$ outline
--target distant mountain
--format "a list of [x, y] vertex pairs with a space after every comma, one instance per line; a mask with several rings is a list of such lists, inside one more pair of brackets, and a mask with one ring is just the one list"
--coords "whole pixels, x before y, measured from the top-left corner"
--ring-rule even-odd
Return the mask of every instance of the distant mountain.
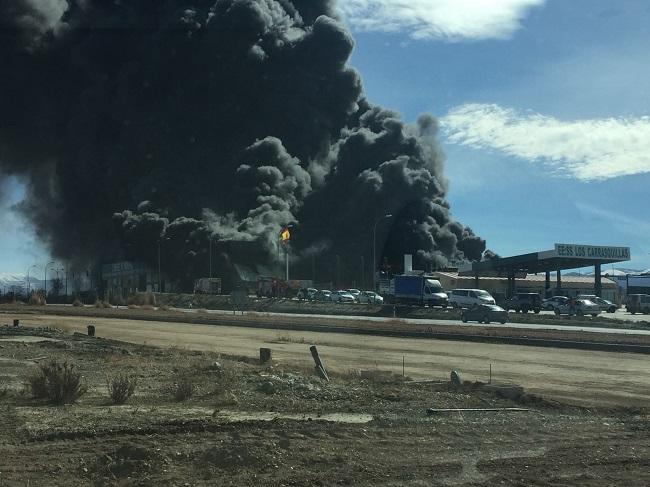
[[[614, 269], [602, 267], [602, 275], [618, 276], [635, 275], [646, 273], [650, 273], [650, 269], [643, 270], [624, 268], [614, 268]], [[561, 274], [564, 276], [578, 277], [577, 276], [587, 277], [594, 276], [595, 273], [593, 271], [589, 272], [581, 272], [574, 271], [570, 272]]]
[[[0, 273], [0, 289], [3, 293], [10, 292], [15, 289], [16, 291], [23, 292], [26, 290], [27, 284], [27, 278], [26, 274], [14, 273]], [[30, 289], [40, 289], [44, 287], [44, 281], [30, 275], [29, 281], [30, 281]]]

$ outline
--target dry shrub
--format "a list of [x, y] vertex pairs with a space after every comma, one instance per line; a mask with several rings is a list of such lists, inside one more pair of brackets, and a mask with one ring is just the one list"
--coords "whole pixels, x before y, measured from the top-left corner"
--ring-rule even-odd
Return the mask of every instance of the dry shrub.
[[48, 363], [41, 364], [36, 372], [28, 378], [28, 386], [33, 397], [37, 399], [45, 399], [54, 404], [67, 404], [76, 402], [77, 399], [87, 392], [86, 386], [82, 384], [81, 375], [76, 369], [75, 365], [66, 360], [62, 362], [52, 361]]
[[181, 377], [174, 383], [173, 383], [169, 389], [175, 401], [179, 402], [187, 400], [193, 396], [196, 388], [193, 380], [189, 377]]
[[41, 306], [46, 305], [46, 300], [41, 294], [35, 293], [31, 295], [30, 296], [28, 302], [29, 305], [34, 305]]
[[94, 304], [94, 307], [97, 308], [111, 308], [111, 304], [106, 301], [96, 300]]
[[107, 378], [107, 386], [110, 398], [113, 404], [124, 404], [133, 394], [137, 385], [137, 377], [127, 374], [119, 374], [114, 376]]
[[83, 303], [77, 298], [73, 301], [72, 306], [75, 307], [79, 307], [83, 306]]
[[149, 304], [146, 304], [141, 306], [141, 309], [146, 310], [153, 310], [154, 308], [155, 307]]
[[150, 292], [145, 293], [140, 293], [132, 295], [127, 298], [127, 304], [132, 304], [140, 306], [156, 306], [156, 299], [154, 294]]
[[108, 302], [110, 304], [116, 306], [122, 306], [127, 305], [125, 301], [122, 297], [118, 295], [119, 296], [110, 296]]
[[140, 306], [139, 306], [135, 304], [129, 304], [128, 307], [130, 309], [140, 309]]
[[159, 306], [159, 309], [163, 311], [168, 311], [170, 309], [168, 305], [164, 304], [163, 304]]

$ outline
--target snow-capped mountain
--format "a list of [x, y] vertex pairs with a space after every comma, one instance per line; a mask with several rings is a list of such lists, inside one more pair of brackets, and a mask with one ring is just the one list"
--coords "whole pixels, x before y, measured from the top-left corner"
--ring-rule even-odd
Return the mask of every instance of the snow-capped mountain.
[[[27, 285], [27, 278], [26, 274], [16, 273], [0, 273], [0, 289], [4, 292], [10, 292], [13, 290], [21, 292], [25, 292]], [[44, 287], [44, 280], [31, 275], [29, 277], [30, 289], [40, 289]]]

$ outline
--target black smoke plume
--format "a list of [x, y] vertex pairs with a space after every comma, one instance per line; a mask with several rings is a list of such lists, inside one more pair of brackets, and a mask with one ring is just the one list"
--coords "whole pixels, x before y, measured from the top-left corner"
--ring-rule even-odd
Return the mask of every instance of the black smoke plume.
[[0, 114], [0, 172], [25, 179], [29, 195], [21, 207], [56, 258], [84, 265], [128, 259], [155, 263], [159, 246], [166, 270], [185, 284], [207, 273], [209, 240], [213, 242], [216, 268], [223, 273], [238, 264], [268, 274], [279, 273], [278, 233], [284, 224], [293, 224], [291, 250], [295, 277], [360, 283], [362, 273], [369, 283], [372, 266], [372, 235], [375, 224], [384, 214], [394, 215], [377, 225], [377, 260], [397, 268], [404, 252], [414, 254], [416, 268], [436, 269], [455, 261], [480, 259], [486, 243], [451, 218], [442, 168], [443, 157], [436, 141], [437, 121], [425, 114], [413, 126], [402, 122], [398, 114], [371, 104], [364, 98], [359, 74], [347, 64], [354, 43], [338, 17], [333, 0], [17, 0], [0, 2]]

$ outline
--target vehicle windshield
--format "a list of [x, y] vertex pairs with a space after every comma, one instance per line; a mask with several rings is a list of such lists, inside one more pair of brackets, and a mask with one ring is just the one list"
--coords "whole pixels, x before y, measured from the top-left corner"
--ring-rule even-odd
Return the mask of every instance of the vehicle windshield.
[[438, 282], [430, 280], [426, 280], [426, 284], [429, 289], [431, 294], [439, 293], [443, 292], [443, 290], [442, 285]]
[[483, 298], [491, 298], [491, 296], [487, 291], [481, 290], [476, 290], [475, 292], [478, 297]]

